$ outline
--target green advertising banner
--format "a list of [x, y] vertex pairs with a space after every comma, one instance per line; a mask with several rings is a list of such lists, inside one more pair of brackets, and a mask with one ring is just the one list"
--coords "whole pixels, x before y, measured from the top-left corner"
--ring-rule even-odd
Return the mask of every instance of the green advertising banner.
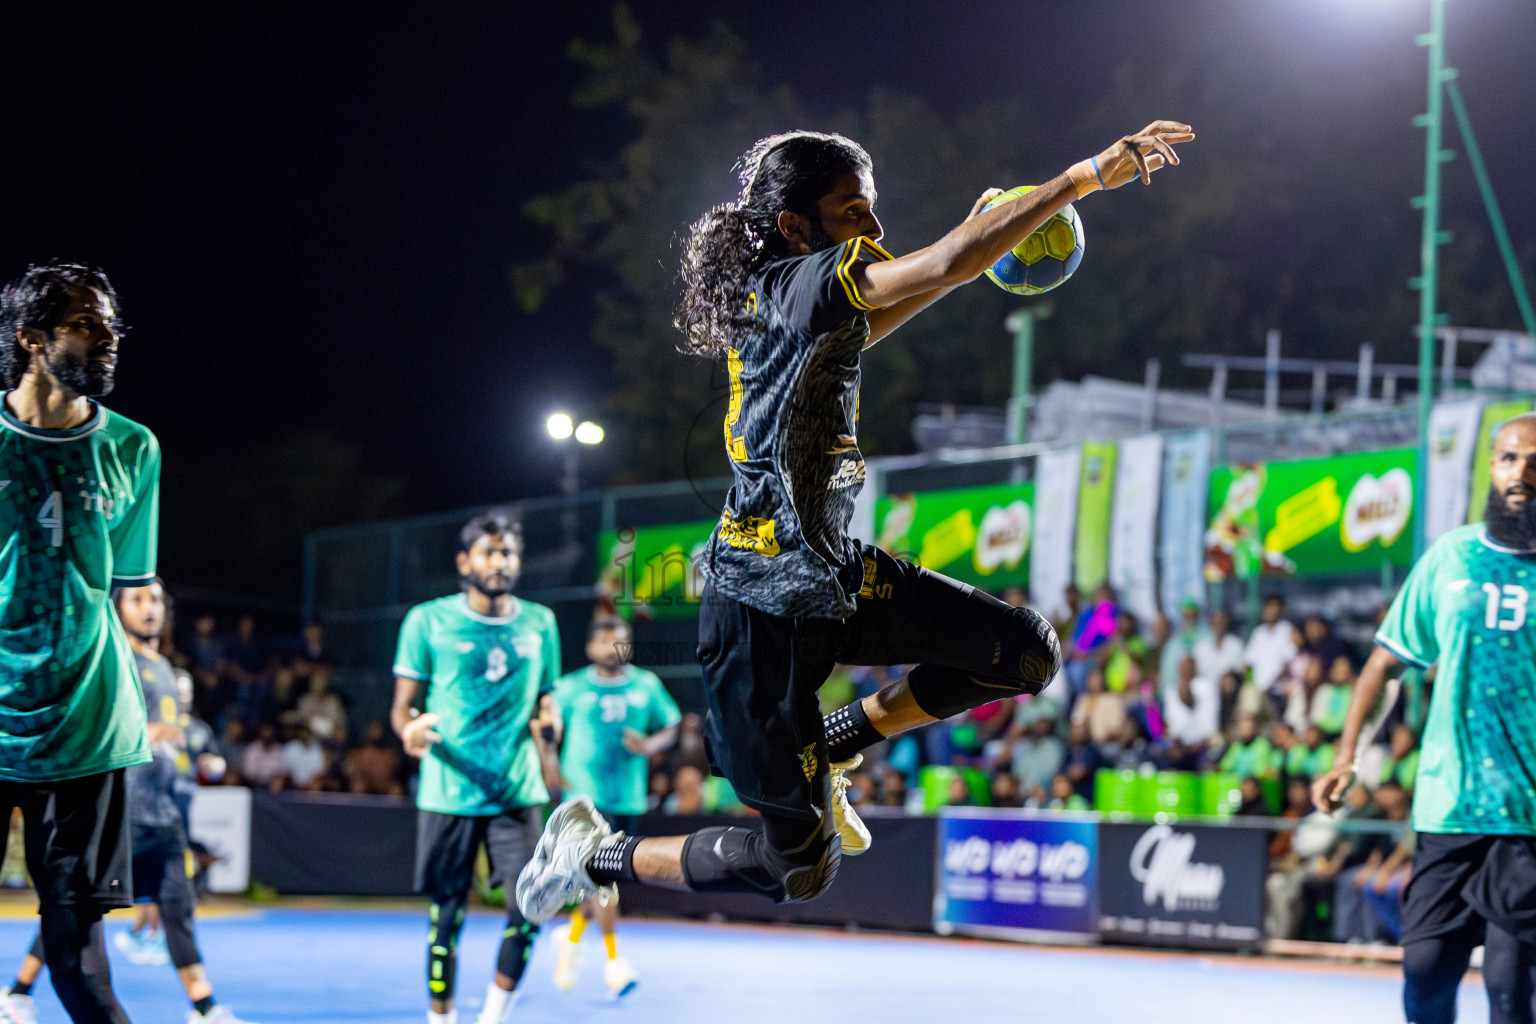
[[656, 619], [696, 617], [703, 583], [698, 563], [715, 523], [714, 519], [687, 523], [604, 531], [598, 537], [598, 589], [625, 618]]
[[1089, 594], [1107, 579], [1112, 516], [1117, 445], [1113, 442], [1087, 442], [1082, 445], [1081, 473], [1077, 507], [1077, 523], [1074, 546], [1074, 580], [1081, 594]]
[[1473, 447], [1467, 522], [1481, 522], [1484, 518], [1490, 481], [1490, 462], [1497, 433], [1505, 423], [1519, 415], [1532, 411], [1532, 403], [1528, 400], [1492, 403], [1484, 407], [1478, 437]]
[[994, 592], [1012, 585], [1028, 586], [1029, 553], [1033, 536], [1034, 483], [1025, 483], [880, 496], [876, 501], [877, 546], [931, 570]]
[[1299, 461], [1217, 467], [1210, 478], [1210, 507], [1214, 510], [1206, 536], [1205, 577], [1211, 581], [1260, 575], [1314, 575], [1378, 571], [1383, 562], [1405, 567], [1412, 563], [1415, 448], [1403, 448]]

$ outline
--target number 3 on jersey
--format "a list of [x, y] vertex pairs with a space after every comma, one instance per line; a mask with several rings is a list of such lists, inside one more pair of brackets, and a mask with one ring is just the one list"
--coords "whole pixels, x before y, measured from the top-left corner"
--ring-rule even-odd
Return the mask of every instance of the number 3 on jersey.
[[508, 674], [508, 656], [505, 648], [495, 647], [489, 651], [486, 670], [484, 674], [485, 680], [489, 682], [498, 682]]
[[1486, 583], [1481, 586], [1488, 598], [1485, 619], [1487, 628], [1508, 631], [1520, 630], [1526, 623], [1529, 594], [1525, 587], [1509, 584], [1501, 586], [1491, 583]]

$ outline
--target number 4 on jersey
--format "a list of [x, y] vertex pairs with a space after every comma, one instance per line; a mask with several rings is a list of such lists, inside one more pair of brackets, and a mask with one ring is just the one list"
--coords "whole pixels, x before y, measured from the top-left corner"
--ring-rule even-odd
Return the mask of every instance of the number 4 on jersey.
[[57, 547], [62, 546], [63, 529], [61, 492], [53, 491], [47, 498], [37, 514], [36, 521], [45, 529], [51, 531], [50, 538], [50, 546]]

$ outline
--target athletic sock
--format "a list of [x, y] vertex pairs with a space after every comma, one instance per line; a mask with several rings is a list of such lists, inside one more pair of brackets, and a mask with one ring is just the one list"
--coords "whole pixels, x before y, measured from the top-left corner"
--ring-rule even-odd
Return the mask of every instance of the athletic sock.
[[864, 749], [886, 739], [871, 723], [863, 707], [862, 699], [856, 701], [824, 717], [823, 724], [828, 744], [828, 761], [834, 764], [848, 760]]
[[604, 935], [604, 943], [608, 959], [613, 960], [617, 958], [617, 941], [615, 933], [609, 933]]
[[599, 885], [610, 885], [620, 881], [629, 882], [637, 881], [633, 866], [633, 849], [640, 840], [636, 837], [625, 836], [618, 842], [600, 848], [585, 865], [587, 873], [593, 882]]
[[211, 994], [209, 996], [193, 1001], [193, 1005], [197, 1012], [205, 1016], [211, 1011], [216, 1004], [216, 1001]]
[[570, 943], [579, 943], [587, 923], [585, 916], [578, 910], [571, 914], [568, 936]]
[[481, 1021], [499, 1022], [505, 1020], [520, 994], [515, 990], [505, 990], [496, 985], [494, 980], [488, 987], [481, 1013]]
[[11, 985], [9, 990], [11, 994], [25, 996], [30, 995], [32, 984], [24, 982], [17, 978]]
[[440, 1013], [430, 1010], [428, 1012], [428, 1024], [457, 1024], [457, 1009], [452, 1009], [444, 1013]]

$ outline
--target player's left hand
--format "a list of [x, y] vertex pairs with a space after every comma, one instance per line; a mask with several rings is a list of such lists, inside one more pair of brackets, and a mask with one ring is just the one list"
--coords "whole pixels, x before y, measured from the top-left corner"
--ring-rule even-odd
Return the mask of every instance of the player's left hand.
[[646, 755], [650, 752], [644, 735], [631, 728], [625, 728], [622, 737], [622, 742], [626, 750], [635, 755]]

